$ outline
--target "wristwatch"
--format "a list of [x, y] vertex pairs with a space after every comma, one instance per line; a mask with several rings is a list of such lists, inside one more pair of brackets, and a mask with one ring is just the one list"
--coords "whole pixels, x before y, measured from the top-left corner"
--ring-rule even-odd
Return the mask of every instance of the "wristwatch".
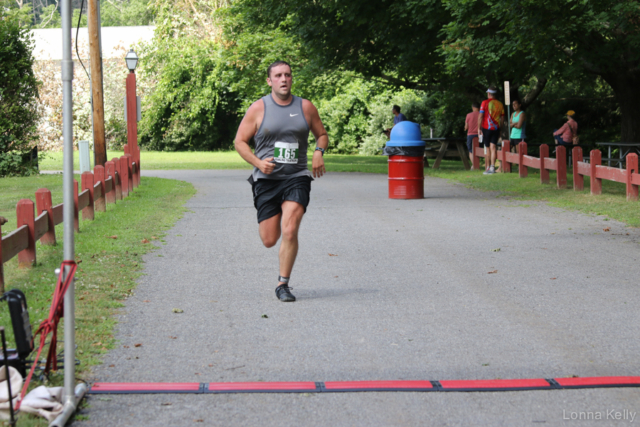
[[322, 155], [323, 156], [325, 152], [325, 149], [324, 149], [320, 147], [316, 147], [315, 150], [316, 151], [320, 151]]

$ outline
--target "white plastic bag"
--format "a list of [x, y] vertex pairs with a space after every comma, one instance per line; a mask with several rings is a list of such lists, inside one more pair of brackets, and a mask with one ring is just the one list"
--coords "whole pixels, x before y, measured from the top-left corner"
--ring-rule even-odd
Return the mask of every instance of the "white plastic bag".
[[[0, 419], [8, 420], [10, 417], [10, 411], [8, 387], [6, 375], [6, 370], [4, 365], [0, 365]], [[19, 395], [22, 389], [23, 383], [23, 379], [18, 370], [12, 367], [9, 367], [9, 373], [13, 405], [14, 409], [19, 399]]]

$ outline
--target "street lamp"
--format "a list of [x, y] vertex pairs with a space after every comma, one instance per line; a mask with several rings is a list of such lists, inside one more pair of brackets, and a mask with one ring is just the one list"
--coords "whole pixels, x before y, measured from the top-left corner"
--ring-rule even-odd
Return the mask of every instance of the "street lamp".
[[127, 66], [127, 67], [130, 71], [132, 74], [135, 70], [137, 65], [138, 60], [138, 56], [137, 55], [132, 48], [127, 54], [126, 53], [125, 59]]
[[[139, 172], [140, 160], [138, 144], [137, 120], [138, 114], [138, 98], [136, 94], [136, 76], [135, 71], [138, 61], [138, 56], [131, 48], [125, 57], [126, 66], [131, 72], [127, 75], [126, 82], [126, 101], [127, 143], [124, 148], [125, 152], [125, 156], [129, 155], [132, 157], [132, 161], [136, 163], [136, 172], [132, 177], [132, 185], [137, 188], [140, 177]], [[133, 190], [132, 186], [129, 190]], [[126, 185], [124, 182], [122, 185]]]

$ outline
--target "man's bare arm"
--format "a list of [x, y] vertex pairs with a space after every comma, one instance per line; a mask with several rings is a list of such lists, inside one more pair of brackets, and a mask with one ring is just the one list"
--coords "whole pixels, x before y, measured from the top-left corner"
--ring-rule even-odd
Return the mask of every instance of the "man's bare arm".
[[245, 161], [257, 168], [262, 172], [268, 175], [273, 171], [276, 164], [272, 163], [273, 157], [262, 160], [256, 156], [249, 146], [249, 141], [255, 136], [264, 115], [264, 107], [261, 101], [257, 101], [248, 109], [238, 129], [236, 136], [234, 145], [236, 150]]
[[[328, 149], [329, 142], [327, 133], [323, 125], [316, 107], [309, 100], [303, 100], [303, 110], [311, 131], [316, 141], [316, 145], [324, 150]], [[314, 151], [312, 162], [313, 177], [322, 177], [326, 171], [322, 153], [318, 151]]]

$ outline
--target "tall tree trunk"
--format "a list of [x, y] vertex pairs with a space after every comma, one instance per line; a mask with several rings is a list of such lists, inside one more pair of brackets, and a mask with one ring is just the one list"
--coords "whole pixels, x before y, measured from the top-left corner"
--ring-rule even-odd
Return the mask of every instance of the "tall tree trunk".
[[636, 143], [640, 142], [640, 72], [630, 72], [624, 71], [619, 73], [613, 74], [602, 75], [602, 77], [612, 88], [621, 111], [621, 127], [620, 142], [629, 142]]

